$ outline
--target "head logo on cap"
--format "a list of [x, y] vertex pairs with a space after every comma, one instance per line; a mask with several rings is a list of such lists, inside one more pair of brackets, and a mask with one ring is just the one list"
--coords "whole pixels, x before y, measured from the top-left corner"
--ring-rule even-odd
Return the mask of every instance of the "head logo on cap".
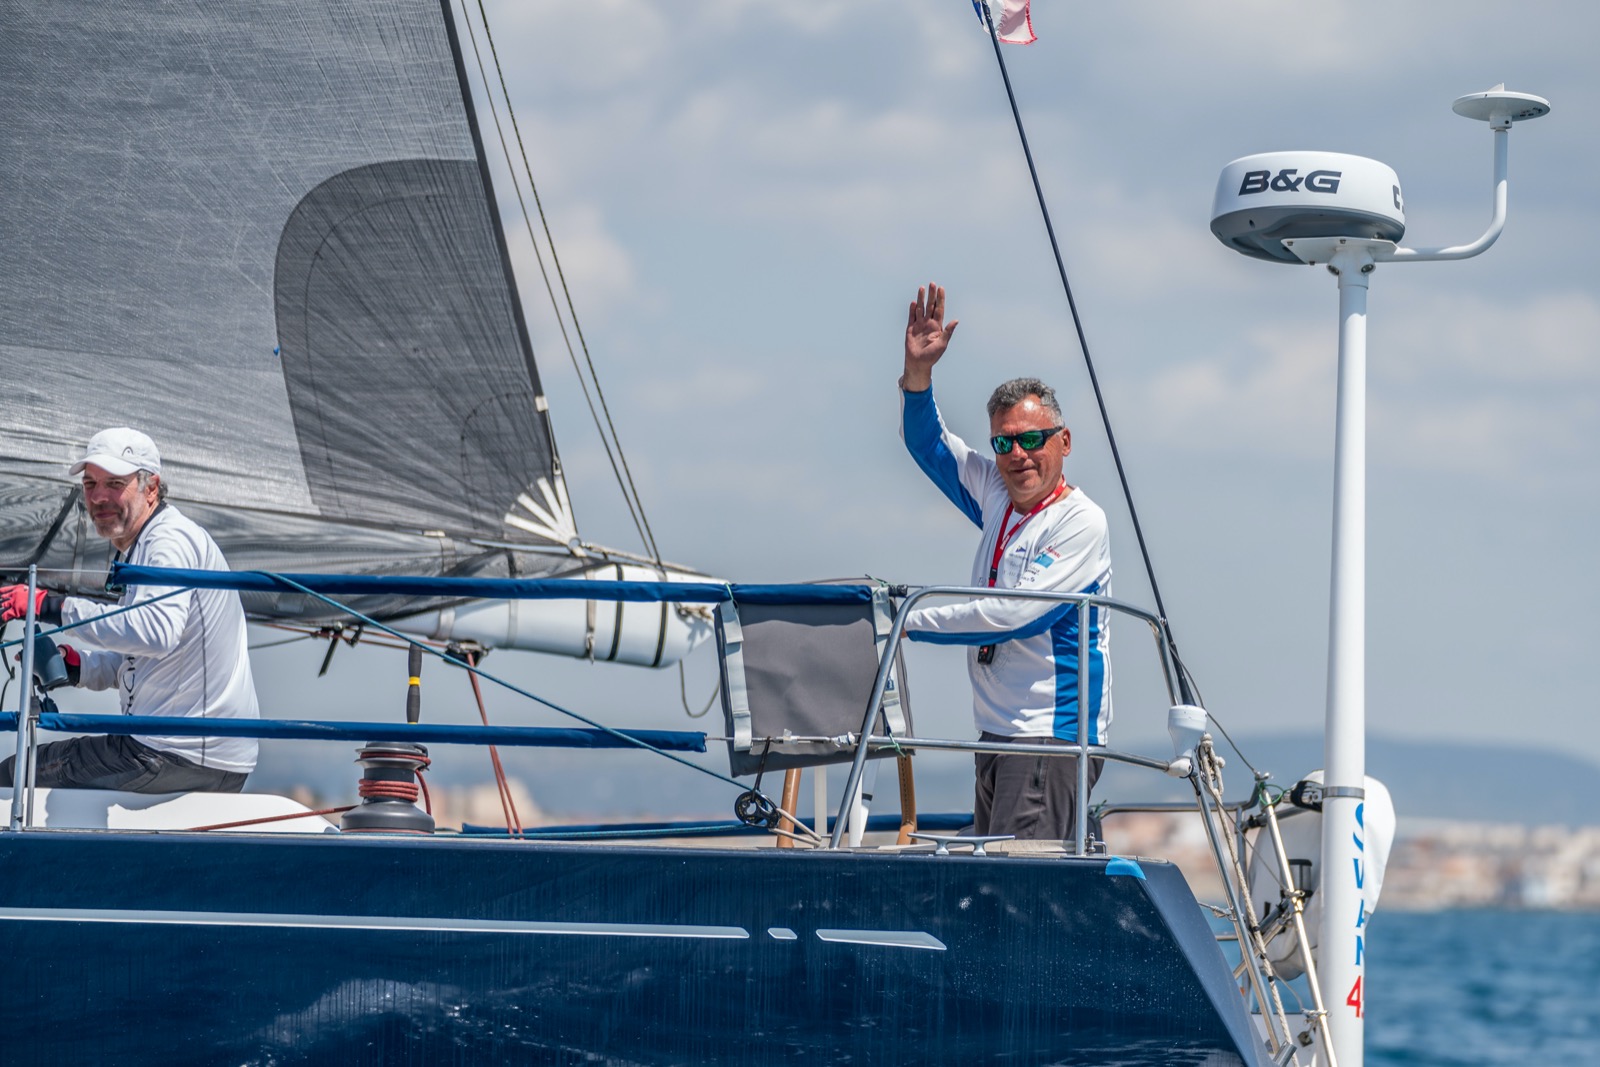
[[101, 431], [92, 437], [85, 448], [83, 457], [70, 468], [69, 474], [76, 477], [88, 466], [93, 465], [116, 477], [125, 477], [141, 470], [160, 475], [162, 467], [159, 451], [151, 438], [139, 431], [124, 426]]

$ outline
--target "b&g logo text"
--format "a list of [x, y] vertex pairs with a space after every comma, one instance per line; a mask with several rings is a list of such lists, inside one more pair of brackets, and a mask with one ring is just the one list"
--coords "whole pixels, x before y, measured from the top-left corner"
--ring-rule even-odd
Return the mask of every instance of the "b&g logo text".
[[1297, 176], [1299, 168], [1285, 168], [1274, 175], [1268, 170], [1246, 171], [1238, 195], [1248, 195], [1267, 191], [1282, 192], [1297, 192], [1302, 190], [1313, 193], [1337, 194], [1343, 171], [1331, 170], [1315, 170], [1301, 177]]

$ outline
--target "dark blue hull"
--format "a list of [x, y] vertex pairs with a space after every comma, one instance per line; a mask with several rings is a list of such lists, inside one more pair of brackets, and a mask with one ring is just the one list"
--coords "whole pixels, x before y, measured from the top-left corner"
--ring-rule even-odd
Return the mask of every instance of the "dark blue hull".
[[578, 846], [493, 840], [35, 832], [0, 834], [0, 926], [6, 971], [3, 1032], [6, 1063], [201, 1064], [976, 1064], [1257, 1064], [1256, 1039], [1224, 960], [1180, 872], [1167, 864], [1116, 860]]

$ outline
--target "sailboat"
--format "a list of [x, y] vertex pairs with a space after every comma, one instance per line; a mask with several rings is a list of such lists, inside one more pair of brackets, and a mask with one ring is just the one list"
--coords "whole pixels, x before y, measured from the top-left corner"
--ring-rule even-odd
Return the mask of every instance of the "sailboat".
[[[312, 626], [351, 622], [432, 639], [660, 666], [716, 635], [727, 675], [763, 606], [841, 607], [863, 619], [868, 684], [839, 730], [730, 740], [737, 766], [776, 770], [820, 756], [853, 765], [835, 826], [820, 818], [803, 847], [706, 848], [681, 827], [541, 837], [340, 833], [287, 802], [230, 821], [224, 798], [37, 797], [12, 797], [12, 831], [0, 835], [0, 928], [20, 973], [7, 1040], [34, 1060], [119, 1062], [968, 1063], [1001, 1057], [1039, 1063], [1309, 1064], [1320, 1046], [1317, 1013], [1285, 1013], [1250, 939], [1264, 936], [1241, 877], [1223, 911], [1246, 950], [1228, 959], [1179, 870], [1159, 860], [1108, 855], [1082, 833], [1059, 850], [1013, 850], [949, 833], [920, 845], [838, 847], [866, 762], [914, 740], [894, 718], [896, 614], [918, 597], [962, 591], [857, 585], [811, 589], [735, 586], [579, 538], [493, 194], [458, 11], [448, 2], [266, 2], [237, 7], [80, 3], [15, 7], [0, 54], [0, 78], [14, 107], [2, 148], [11, 254], [0, 266], [0, 344], [13, 385], [0, 403], [0, 568], [87, 596], [104, 591], [110, 561], [60, 472], [73, 447], [102, 425], [136, 421], [169, 456], [174, 499], [215, 535], [238, 573], [232, 576], [109, 574], [116, 581], [234, 582], [254, 617]], [[1218, 769], [1202, 724], [1179, 705], [1172, 758], [1121, 754], [1127, 762], [1200, 780]], [[1257, 893], [1276, 888], [1276, 934], [1310, 967], [1295, 880], [1256, 869]], [[749, 826], [806, 838], [787, 798], [779, 811], [757, 786], [740, 798]], [[1244, 838], [1218, 791], [1199, 802], [1220, 858]], [[1177, 670], [1159, 616], [1105, 601], [1150, 627], [1170, 689]], [[1278, 834], [1270, 804], [1255, 828], [1258, 843]]]

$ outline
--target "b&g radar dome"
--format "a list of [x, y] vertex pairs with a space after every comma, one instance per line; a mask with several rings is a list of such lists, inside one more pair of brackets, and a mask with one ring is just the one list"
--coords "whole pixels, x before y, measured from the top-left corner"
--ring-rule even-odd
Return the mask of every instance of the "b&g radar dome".
[[1300, 265], [1302, 261], [1283, 246], [1282, 240], [1315, 237], [1369, 238], [1398, 242], [1406, 231], [1401, 186], [1395, 171], [1383, 163], [1360, 156], [1314, 151], [1292, 151], [1249, 155], [1229, 163], [1221, 173], [1214, 198], [1211, 231], [1225, 244], [1251, 257]]

